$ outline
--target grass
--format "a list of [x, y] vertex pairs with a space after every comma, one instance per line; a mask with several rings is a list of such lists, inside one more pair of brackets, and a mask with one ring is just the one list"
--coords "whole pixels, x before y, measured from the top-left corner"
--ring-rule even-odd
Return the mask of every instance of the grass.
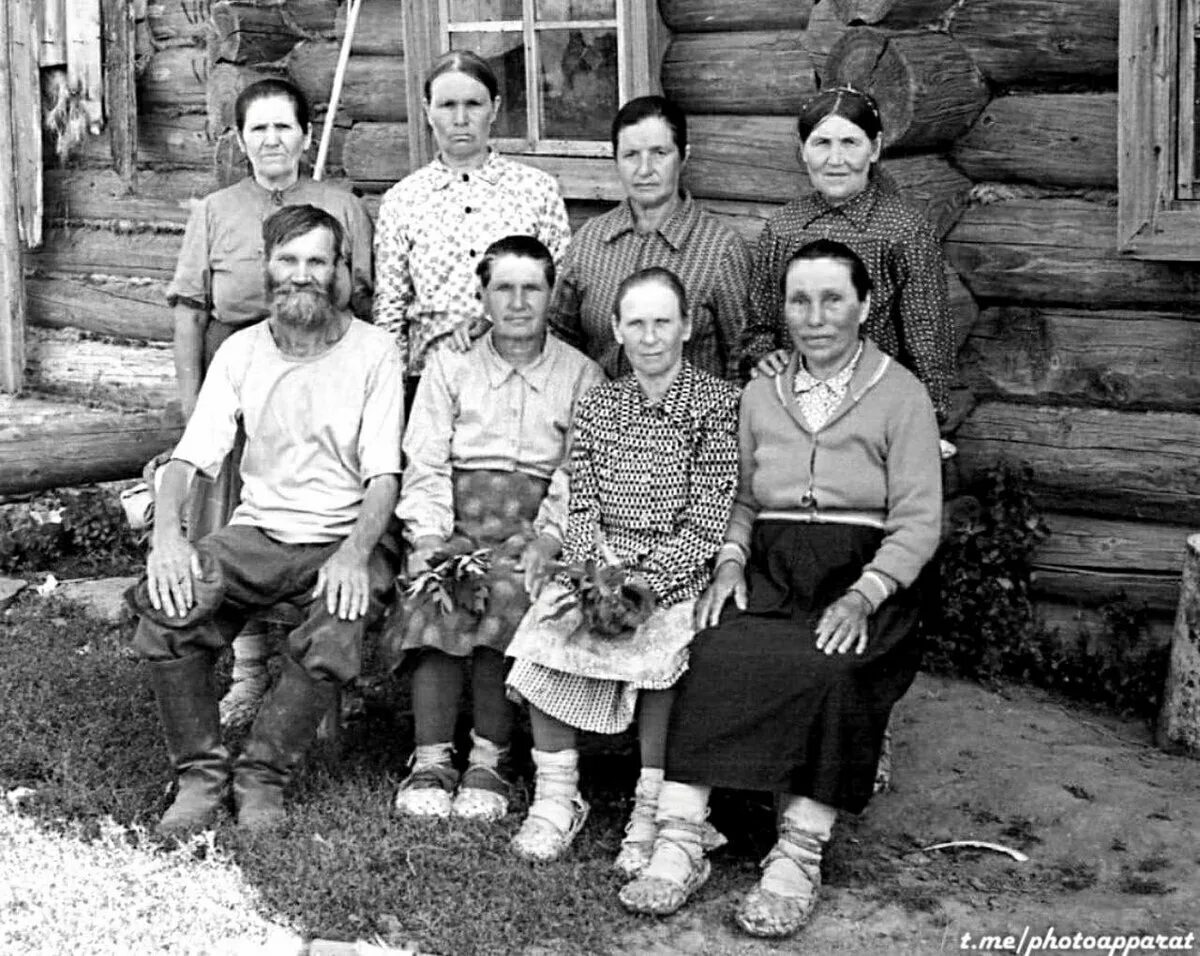
[[[0, 788], [0, 795], [25, 787], [34, 792], [22, 801], [22, 825], [61, 847], [52, 853], [66, 858], [74, 846], [82, 858], [129, 844], [107, 867], [97, 864], [85, 870], [91, 881], [73, 895], [112, 928], [130, 927], [132, 943], [106, 949], [93, 938], [42, 951], [162, 952], [145, 930], [146, 906], [139, 882], [124, 871], [164, 872], [185, 881], [194, 867], [195, 892], [165, 891], [158, 915], [170, 952], [228, 952], [225, 941], [277, 923], [308, 939], [381, 939], [395, 946], [418, 944], [422, 952], [457, 954], [520, 952], [541, 946], [554, 953], [599, 953], [619, 949], [621, 937], [647, 924], [623, 912], [614, 895], [621, 882], [612, 870], [636, 770], [627, 739], [588, 738], [581, 773], [594, 812], [576, 847], [563, 862], [537, 867], [512, 858], [506, 845], [527, 804], [528, 775], [514, 811], [497, 827], [448, 822], [426, 825], [391, 818], [387, 810], [412, 742], [404, 692], [389, 677], [371, 688], [363, 715], [347, 727], [339, 756], [318, 749], [307, 758], [292, 787], [290, 820], [282, 831], [265, 837], [242, 834], [226, 819], [218, 825], [206, 860], [184, 860], [140, 836], [166, 807], [170, 779], [154, 703], [128, 645], [129, 631], [91, 619], [75, 606], [52, 599], [22, 598], [0, 621]], [[732, 794], [714, 805], [714, 816], [735, 843], [701, 900], [752, 880], [750, 873], [771, 840], [771, 808]], [[50, 893], [16, 930], [0, 920], [0, 952], [24, 945], [37, 922], [57, 931], [97, 932], [95, 921], [63, 917], [64, 901]], [[24, 857], [0, 848], [0, 885], [18, 874], [40, 886], [54, 882]]]

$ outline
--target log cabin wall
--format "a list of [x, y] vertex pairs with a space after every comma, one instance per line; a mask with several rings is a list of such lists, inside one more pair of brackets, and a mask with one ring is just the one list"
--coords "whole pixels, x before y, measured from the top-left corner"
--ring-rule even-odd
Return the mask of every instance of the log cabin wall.
[[[1197, 281], [1189, 267], [1131, 260], [1116, 252], [1117, 0], [659, 0], [659, 13], [671, 32], [661, 68], [661, 87], [690, 112], [692, 151], [685, 182], [698, 198], [751, 241], [776, 207], [809, 186], [796, 158], [795, 107], [818, 85], [846, 81], [875, 90], [885, 115], [884, 167], [945, 235], [964, 379], [977, 402], [957, 432], [961, 468], [968, 476], [998, 461], [1028, 462], [1053, 534], [1038, 554], [1038, 587], [1045, 618], [1068, 633], [1103, 630], [1100, 609], [1119, 595], [1151, 609], [1151, 637], [1166, 641], [1186, 532], [1200, 523], [1200, 390], [1191, 373], [1200, 333], [1191, 304]], [[125, 401], [158, 407], [171, 392], [169, 314], [163, 299], [190, 200], [242, 173], [230, 131], [235, 93], [259, 75], [287, 74], [309, 94], [322, 124], [346, 10], [333, 0], [290, 0], [285, 4], [150, 0], [144, 29], [148, 51], [139, 86], [140, 179], [132, 196], [108, 170], [107, 144], [96, 142], [67, 168], [47, 172], [48, 243], [29, 258], [34, 380], [102, 391], [114, 384]], [[378, 194], [410, 170], [399, 0], [364, 0], [336, 127], [330, 173], [348, 179], [377, 208]], [[148, 343], [156, 362], [129, 362], [112, 341]], [[576, 221], [598, 209], [591, 201], [569, 203]]]

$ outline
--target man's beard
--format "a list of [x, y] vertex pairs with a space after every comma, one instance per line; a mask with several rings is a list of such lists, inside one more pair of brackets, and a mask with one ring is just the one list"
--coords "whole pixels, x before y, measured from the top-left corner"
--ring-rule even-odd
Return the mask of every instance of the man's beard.
[[285, 325], [298, 329], [309, 330], [331, 325], [338, 312], [332, 304], [332, 288], [322, 288], [316, 284], [295, 285], [288, 281], [276, 283], [268, 279], [272, 316]]

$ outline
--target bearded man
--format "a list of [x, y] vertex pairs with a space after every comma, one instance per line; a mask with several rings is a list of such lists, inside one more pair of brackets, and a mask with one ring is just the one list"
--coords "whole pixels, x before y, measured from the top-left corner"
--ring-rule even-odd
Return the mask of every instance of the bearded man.
[[[146, 659], [179, 789], [157, 827], [161, 835], [178, 836], [213, 824], [231, 783], [239, 826], [258, 829], [283, 820], [283, 788], [340, 687], [359, 673], [363, 632], [380, 611], [393, 579], [385, 533], [397, 499], [403, 410], [399, 358], [391, 336], [336, 307], [335, 284], [343, 237], [340, 223], [318, 207], [300, 205], [281, 208], [263, 226], [270, 314], [267, 320], [233, 334], [217, 351], [184, 434], [163, 471], [147, 572], [132, 596], [140, 615], [134, 648]], [[293, 604], [304, 620], [290, 634], [279, 681], [266, 699], [235, 762], [222, 743], [212, 674], [214, 659], [255, 611], [285, 602]], [[241, 500], [228, 525], [190, 545], [181, 527], [188, 483], [195, 472], [214, 475], [233, 443], [239, 419], [246, 433]]]

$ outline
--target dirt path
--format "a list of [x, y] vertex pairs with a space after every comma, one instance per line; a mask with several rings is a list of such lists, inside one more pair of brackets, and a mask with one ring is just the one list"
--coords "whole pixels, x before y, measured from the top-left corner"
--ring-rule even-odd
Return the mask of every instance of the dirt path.
[[[894, 791], [876, 800], [864, 816], [840, 826], [825, 866], [827, 884], [812, 924], [795, 940], [777, 945], [749, 941], [733, 928], [728, 914], [754, 877], [707, 886], [686, 912], [623, 941], [618, 951], [661, 956], [684, 954], [801, 952], [845, 956], [964, 952], [963, 933], [1013, 935], [1017, 943], [996, 951], [1030, 953], [1032, 944], [1018, 945], [1027, 927], [1029, 937], [1088, 935], [1197, 934], [1191, 952], [1200, 953], [1200, 761], [1169, 757], [1153, 749], [1148, 731], [1140, 725], [1069, 709], [1038, 693], [1017, 688], [1000, 694], [966, 683], [922, 676], [896, 712]], [[994, 852], [969, 850], [920, 852], [930, 844], [963, 838], [999, 842], [1030, 855], [1022, 864]], [[1066, 952], [1108, 952], [1096, 946]], [[1138, 952], [1170, 952], [1156, 947]]]

